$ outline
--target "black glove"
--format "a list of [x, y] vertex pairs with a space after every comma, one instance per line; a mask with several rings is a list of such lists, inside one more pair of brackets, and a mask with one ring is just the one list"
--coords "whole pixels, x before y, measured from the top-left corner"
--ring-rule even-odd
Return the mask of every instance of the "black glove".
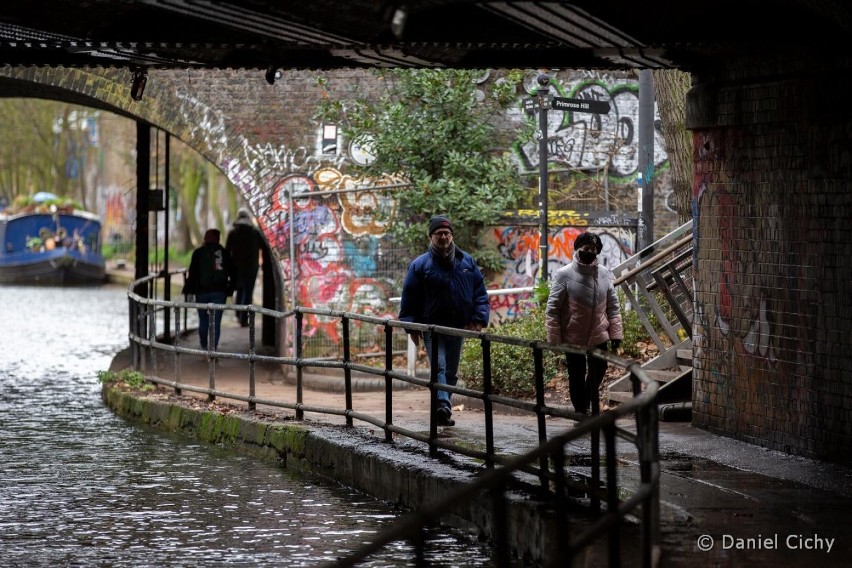
[[615, 339], [611, 340], [612, 351], [615, 352], [620, 348], [622, 341], [623, 340], [618, 339]]

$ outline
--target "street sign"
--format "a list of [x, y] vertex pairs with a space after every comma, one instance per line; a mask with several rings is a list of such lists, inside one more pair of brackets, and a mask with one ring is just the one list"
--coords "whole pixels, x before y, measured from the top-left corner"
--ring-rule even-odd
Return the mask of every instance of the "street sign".
[[599, 114], [605, 114], [609, 112], [610, 108], [609, 102], [584, 99], [556, 97], [552, 98], [552, 110], [583, 112]]
[[542, 109], [542, 101], [545, 109], [551, 108], [551, 97], [548, 95], [543, 98], [541, 97], [536, 97], [526, 98], [522, 100], [523, 106], [524, 111], [528, 113], [536, 112]]

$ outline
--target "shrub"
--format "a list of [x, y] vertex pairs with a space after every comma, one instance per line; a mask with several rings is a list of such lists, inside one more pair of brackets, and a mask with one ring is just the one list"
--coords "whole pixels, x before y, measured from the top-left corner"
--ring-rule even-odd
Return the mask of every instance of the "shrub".
[[[493, 393], [518, 398], [530, 398], [535, 396], [535, 366], [532, 349], [496, 343], [491, 343], [491, 366]], [[496, 328], [489, 327], [486, 331], [501, 335], [533, 340], [545, 340], [544, 309], [538, 306], [534, 306], [512, 320]], [[467, 387], [481, 390], [483, 386], [482, 351], [480, 342], [468, 340], [464, 343], [460, 365], [459, 375]], [[544, 383], [548, 382], [557, 374], [557, 354], [545, 350], [544, 355]]]
[[[532, 350], [500, 343], [492, 343], [491, 352], [492, 380], [494, 393], [517, 398], [531, 398], [535, 396], [535, 368]], [[541, 341], [546, 340], [545, 315], [548, 283], [538, 283], [534, 291], [534, 301], [529, 303], [519, 316], [498, 327], [489, 327], [486, 331], [501, 335]], [[627, 302], [624, 294], [619, 288], [618, 293], [620, 302], [624, 336], [622, 347], [624, 358], [639, 358], [648, 354], [642, 348], [652, 341], [635, 310], [624, 310]], [[482, 353], [480, 342], [468, 340], [464, 343], [459, 371], [459, 376], [469, 388], [481, 390], [483, 386]], [[544, 381], [547, 385], [559, 372], [558, 363], [562, 356], [549, 351], [544, 351]]]

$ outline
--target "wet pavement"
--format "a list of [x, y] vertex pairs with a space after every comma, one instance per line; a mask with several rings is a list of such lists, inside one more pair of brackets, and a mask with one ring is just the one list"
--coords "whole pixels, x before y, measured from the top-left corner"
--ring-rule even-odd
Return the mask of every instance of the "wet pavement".
[[[715, 435], [681, 422], [660, 422], [661, 481], [661, 567], [809, 566], [819, 563], [821, 568], [852, 565], [852, 468], [793, 456]], [[535, 445], [538, 438], [536, 417], [497, 412], [494, 421], [495, 444], [500, 452], [521, 454]], [[394, 388], [392, 414], [394, 424], [417, 431], [428, 431], [429, 392], [418, 388]], [[343, 380], [305, 371], [303, 401], [307, 405], [325, 408], [345, 409], [344, 393], [331, 389]], [[257, 398], [295, 401], [294, 377], [287, 377], [277, 365], [258, 364], [255, 369]], [[475, 445], [484, 444], [484, 413], [454, 398], [456, 427], [443, 429], [442, 435]], [[382, 379], [354, 378], [353, 410], [384, 418], [386, 405]], [[224, 360], [216, 366], [215, 379], [217, 390], [248, 394], [247, 362]], [[209, 385], [209, 364], [205, 357], [182, 356], [180, 383]], [[220, 350], [245, 352], [249, 330], [239, 327], [227, 314], [224, 320]], [[619, 481], [628, 487], [636, 470], [636, 453], [620, 447], [619, 454], [623, 464]], [[344, 424], [344, 417], [305, 412], [307, 424]], [[549, 436], [574, 425], [570, 420], [550, 419], [546, 422]], [[174, 360], [160, 358], [160, 377], [174, 379]], [[294, 411], [257, 406], [268, 417], [292, 417]], [[382, 429], [356, 420], [355, 426], [382, 438]], [[183, 346], [194, 347], [198, 338], [194, 334], [180, 340]], [[619, 425], [631, 431], [632, 419], [622, 419]], [[625, 558], [625, 565], [636, 565], [633, 558]], [[120, 368], [122, 354], [113, 363]], [[597, 559], [584, 565], [597, 565]]]

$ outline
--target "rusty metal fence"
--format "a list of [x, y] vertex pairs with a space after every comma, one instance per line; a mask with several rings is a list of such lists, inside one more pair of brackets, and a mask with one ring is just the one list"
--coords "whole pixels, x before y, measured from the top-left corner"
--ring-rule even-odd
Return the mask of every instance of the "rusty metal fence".
[[[490, 540], [496, 545], [494, 560], [498, 566], [509, 566], [509, 556], [500, 548], [508, 531], [523, 531], [524, 527], [510, 527], [503, 514], [510, 483], [517, 474], [527, 474], [538, 480], [538, 493], [552, 501], [556, 545], [545, 565], [564, 566], [585, 547], [603, 537], [608, 537], [609, 566], [620, 566], [622, 557], [619, 533], [628, 516], [641, 519], [641, 565], [651, 567], [658, 557], [659, 527], [659, 488], [657, 384], [646, 376], [639, 364], [604, 352], [492, 334], [420, 324], [339, 311], [301, 307], [283, 313], [254, 306], [202, 304], [157, 299], [155, 280], [163, 276], [153, 275], [133, 283], [129, 289], [131, 363], [137, 371], [156, 369], [160, 357], [174, 360], [174, 382], [147, 373], [146, 380], [174, 389], [177, 395], [184, 391], [206, 394], [211, 401], [218, 397], [245, 403], [251, 411], [261, 404], [295, 411], [296, 420], [303, 420], [305, 411], [343, 417], [350, 428], [356, 420], [378, 427], [389, 444], [395, 435], [424, 443], [433, 458], [441, 450], [482, 461], [486, 471], [476, 482], [461, 488], [449, 498], [429, 505], [402, 520], [359, 550], [335, 561], [334, 566], [352, 566], [385, 545], [400, 540], [412, 540], [421, 566], [425, 543], [418, 537], [424, 528], [438, 521], [453, 505], [485, 492], [492, 496], [495, 524]], [[614, 409], [588, 417], [565, 407], [545, 403], [544, 354], [548, 351], [560, 353], [588, 353], [627, 370], [631, 376], [634, 398]], [[434, 370], [426, 380], [394, 368], [394, 331], [409, 329], [460, 337], [482, 344], [483, 390], [439, 384]], [[245, 352], [205, 351], [180, 345], [186, 310], [209, 310], [212, 319], [215, 311], [245, 310], [249, 312], [249, 340]], [[483, 452], [469, 443], [455, 443], [438, 435], [437, 394], [440, 390], [480, 400], [484, 409]], [[535, 361], [535, 401], [498, 396], [492, 390], [491, 351], [497, 342], [528, 350]], [[522, 456], [499, 453], [494, 444], [495, 404], [535, 415], [538, 433], [538, 445]], [[394, 381], [430, 391], [431, 407], [428, 434], [393, 423]], [[335, 359], [304, 357], [302, 345], [303, 320], [309, 315], [336, 319], [341, 327], [342, 357]], [[304, 369], [313, 367], [333, 368], [343, 372], [344, 407], [337, 408], [313, 406], [304, 403]], [[294, 321], [296, 356], [283, 357], [258, 354], [253, 324], [258, 315]], [[295, 368], [295, 400], [272, 400], [256, 397], [255, 365], [261, 361]], [[354, 362], [349, 341], [353, 322], [377, 326], [384, 331], [385, 347], [383, 369]], [[357, 371], [383, 379], [385, 387], [385, 415], [375, 416], [354, 409], [352, 373]], [[224, 392], [216, 387], [216, 370], [219, 360], [246, 360], [248, 395]], [[638, 454], [638, 486], [624, 499], [625, 487], [618, 487], [618, 471], [630, 462], [619, 458], [615, 439], [627, 442]], [[204, 356], [209, 362], [209, 382], [207, 388], [181, 382], [181, 357]], [[569, 531], [568, 503], [578, 492], [588, 498], [588, 512], [594, 518], [590, 525]], [[591, 447], [590, 474], [570, 470], [571, 443], [587, 439]], [[578, 422], [574, 429], [551, 436], [547, 427], [547, 417], [563, 417]], [[635, 419], [635, 432], [618, 426], [617, 420], [628, 416]], [[167, 331], [161, 325], [172, 321], [174, 328]]]

